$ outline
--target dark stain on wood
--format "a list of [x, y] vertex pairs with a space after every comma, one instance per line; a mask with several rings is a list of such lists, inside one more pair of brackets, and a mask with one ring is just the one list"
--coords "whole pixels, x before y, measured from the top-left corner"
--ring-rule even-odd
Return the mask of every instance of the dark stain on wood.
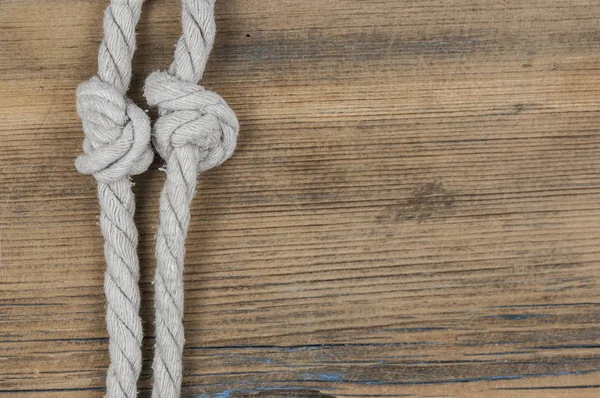
[[392, 205], [386, 206], [385, 210], [378, 217], [378, 221], [392, 221], [394, 222], [412, 220], [423, 221], [429, 219], [435, 215], [440, 215], [449, 211], [455, 203], [455, 194], [451, 191], [445, 188], [441, 182], [429, 182], [419, 185], [413, 189], [411, 196]]
[[453, 206], [455, 199], [454, 193], [444, 188], [442, 183], [438, 182], [429, 182], [421, 185], [414, 190], [411, 196], [406, 203], [404, 210], [397, 212], [399, 217], [407, 220], [414, 219], [421, 220], [429, 218], [436, 213], [446, 211]]

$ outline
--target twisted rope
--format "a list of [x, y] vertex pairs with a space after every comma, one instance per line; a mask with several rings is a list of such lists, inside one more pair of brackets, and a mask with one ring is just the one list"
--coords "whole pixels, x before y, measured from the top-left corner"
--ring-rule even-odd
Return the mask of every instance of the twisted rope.
[[178, 41], [173, 62], [168, 72], [154, 72], [146, 80], [145, 95], [149, 104], [158, 107], [160, 117], [153, 126], [154, 146], [166, 162], [166, 182], [161, 194], [159, 208], [159, 224], [156, 240], [155, 305], [156, 333], [155, 352], [153, 364], [154, 380], [152, 398], [179, 398], [182, 379], [182, 358], [184, 342], [183, 317], [183, 270], [185, 251], [184, 245], [190, 220], [190, 205], [195, 192], [198, 173], [220, 165], [231, 156], [235, 148], [239, 128], [237, 119], [234, 113], [220, 96], [196, 84], [202, 76], [216, 33], [214, 17], [214, 0], [182, 0], [182, 17], [183, 33]]
[[76, 166], [79, 172], [93, 175], [98, 183], [98, 195], [100, 206], [100, 226], [105, 239], [104, 251], [107, 266], [104, 285], [107, 304], [106, 311], [106, 323], [109, 336], [110, 363], [106, 379], [106, 398], [137, 398], [136, 384], [141, 370], [142, 323], [139, 315], [140, 293], [138, 288], [139, 274], [139, 263], [137, 254], [138, 234], [133, 220], [135, 206], [130, 177], [146, 170], [152, 161], [153, 155], [150, 140], [150, 122], [145, 112], [125, 97], [130, 83], [132, 71], [131, 63], [135, 48], [135, 27], [139, 21], [143, 0], [111, 0], [104, 14], [104, 37], [99, 50], [97, 75], [77, 88], [77, 111], [82, 121], [85, 138], [83, 146], [84, 153], [76, 159]]

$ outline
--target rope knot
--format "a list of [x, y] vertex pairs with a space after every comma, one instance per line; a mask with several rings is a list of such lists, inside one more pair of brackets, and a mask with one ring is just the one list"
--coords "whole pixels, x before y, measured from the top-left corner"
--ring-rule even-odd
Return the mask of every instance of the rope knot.
[[154, 147], [166, 161], [176, 147], [191, 146], [197, 150], [198, 156], [198, 172], [202, 172], [220, 165], [233, 154], [236, 144], [239, 127], [235, 114], [222, 97], [212, 91], [206, 90], [199, 85], [181, 80], [167, 72], [159, 71], [151, 74], [147, 79], [145, 85], [145, 96], [150, 106], [158, 106], [161, 115], [154, 125]]
[[82, 121], [85, 138], [83, 145], [84, 154], [80, 155], [76, 161], [76, 167], [82, 174], [91, 174], [99, 181], [105, 183], [111, 183], [127, 177], [141, 173], [148, 169], [153, 159], [153, 153], [151, 145], [151, 132], [150, 121], [145, 112], [123, 96], [115, 87], [102, 81], [97, 76], [88, 81], [80, 84], [76, 92], [77, 102], [77, 111]]

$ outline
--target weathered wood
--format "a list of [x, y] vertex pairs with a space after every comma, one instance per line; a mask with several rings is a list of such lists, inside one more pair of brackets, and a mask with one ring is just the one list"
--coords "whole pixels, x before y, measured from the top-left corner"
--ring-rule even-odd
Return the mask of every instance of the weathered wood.
[[[205, 174], [193, 207], [185, 274], [186, 300], [185, 397], [597, 397], [600, 393], [600, 39], [600, 8], [595, 1], [343, 0], [218, 0], [218, 40], [203, 83], [221, 94], [238, 114], [242, 128], [238, 152], [223, 167]], [[94, 180], [77, 174], [73, 165], [84, 137], [74, 107], [74, 87], [94, 73], [105, 0], [3, 0], [0, 9], [0, 394], [22, 398], [101, 397], [108, 358], [102, 283], [104, 266]], [[136, 179], [146, 337], [141, 396], [148, 397], [151, 377], [153, 244], [159, 192], [164, 178], [158, 159], [149, 172]], [[179, 2], [154, 0], [146, 4], [140, 26], [132, 96], [141, 103], [142, 79], [151, 71], [168, 66], [179, 31]]]

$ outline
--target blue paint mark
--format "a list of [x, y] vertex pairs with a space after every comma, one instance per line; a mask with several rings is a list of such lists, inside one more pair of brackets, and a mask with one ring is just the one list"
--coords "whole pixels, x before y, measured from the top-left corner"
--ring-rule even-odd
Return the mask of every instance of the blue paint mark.
[[534, 351], [505, 351], [503, 352], [499, 352], [481, 353], [463, 354], [463, 356], [469, 357], [470, 356], [497, 356], [508, 355], [529, 354], [536, 352]]
[[426, 332], [431, 331], [448, 330], [448, 328], [444, 327], [416, 327], [412, 328], [399, 328], [377, 329], [373, 331], [379, 333], [392, 332], [404, 333], [417, 332]]
[[504, 375], [494, 376], [484, 377], [472, 378], [456, 379], [460, 382], [478, 381], [481, 380], [507, 380], [520, 379], [526, 377], [526, 375], [516, 374], [518, 375]]
[[467, 383], [483, 381], [511, 380], [547, 376], [581, 374], [595, 373], [600, 370], [591, 370], [589, 371], [585, 371], [571, 372], [565, 371], [549, 373], [539, 373], [523, 374], [507, 375], [487, 376], [467, 378], [450, 379], [415, 381], [407, 381], [397, 382], [381, 380], [352, 380], [347, 382], [369, 385], [426, 385], [435, 384], [458, 383]]
[[246, 388], [231, 390], [225, 390], [221, 392], [213, 393], [206, 393], [196, 397], [197, 398], [230, 398], [233, 393], [254, 393], [262, 391], [294, 391], [305, 390], [301, 387], [297, 387], [293, 386], [292, 387], [286, 386], [274, 386], [272, 387], [268, 387], [258, 388], [252, 389]]
[[551, 316], [548, 314], [506, 314], [502, 315], [499, 315], [490, 317], [493, 318], [507, 320], [522, 320], [532, 318], [539, 318]]
[[239, 358], [244, 359], [249, 362], [259, 363], [263, 363], [269, 365], [273, 364], [274, 361], [273, 360], [269, 358], [257, 357], [241, 357]]
[[600, 345], [594, 344], [580, 344], [578, 345], [568, 345], [546, 346], [538, 346], [535, 348], [540, 349], [547, 349], [549, 350], [554, 349], [558, 350], [563, 349], [591, 349], [600, 348]]
[[230, 397], [230, 396], [233, 391], [229, 390], [227, 390], [220, 393], [215, 394], [212, 398], [226, 398]]
[[580, 306], [596, 306], [600, 304], [600, 303], [596, 302], [583, 302], [579, 303], [575, 303], [553, 304], [529, 304], [517, 305], [495, 306], [489, 306], [486, 308], [519, 308], [542, 307], [557, 307]]
[[339, 382], [343, 382], [344, 380], [342, 376], [338, 374], [331, 374], [323, 373], [317, 375], [317, 378], [321, 381]]
[[217, 393], [211, 394], [203, 394], [197, 397], [198, 398], [229, 398], [234, 391], [232, 390], [225, 390], [225, 391]]
[[[599, 372], [600, 370], [592, 370], [588, 371], [573, 371], [575, 372], [564, 371], [549, 373], [537, 373], [506, 375], [495, 375], [466, 378], [431, 380], [410, 380], [402, 381], [380, 380], [344, 380], [340, 374], [331, 373], [313, 374], [314, 381], [333, 382], [343, 382], [367, 385], [379, 385], [383, 386], [400, 385], [425, 385], [455, 383], [467, 383], [483, 381], [492, 381], [511, 380], [547, 376], [572, 375], [572, 374], [579, 375]], [[295, 386], [273, 386], [271, 387], [246, 388], [231, 390], [225, 390], [220, 392], [203, 394], [195, 398], [230, 398], [235, 393], [255, 393], [261, 391], [285, 391], [304, 390], [304, 388]], [[322, 390], [327, 390], [331, 388], [319, 388]]]

